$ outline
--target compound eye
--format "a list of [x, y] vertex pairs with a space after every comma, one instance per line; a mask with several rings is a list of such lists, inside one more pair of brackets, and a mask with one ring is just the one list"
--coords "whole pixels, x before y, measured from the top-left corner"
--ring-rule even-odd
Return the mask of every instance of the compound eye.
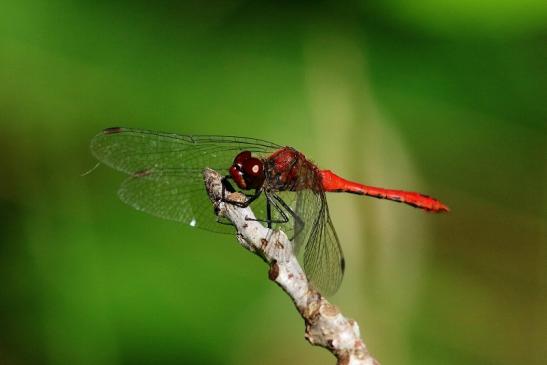
[[244, 163], [242, 169], [246, 183], [248, 188], [260, 188], [263, 183], [265, 178], [264, 173], [264, 168], [263, 163], [260, 159], [256, 158], [248, 158]]
[[247, 160], [251, 159], [251, 152], [249, 151], [242, 151], [235, 157], [234, 162], [233, 164], [242, 167]]
[[263, 171], [263, 162], [256, 158], [249, 158], [244, 162], [243, 169], [246, 175], [253, 176], [251, 177], [261, 176]]

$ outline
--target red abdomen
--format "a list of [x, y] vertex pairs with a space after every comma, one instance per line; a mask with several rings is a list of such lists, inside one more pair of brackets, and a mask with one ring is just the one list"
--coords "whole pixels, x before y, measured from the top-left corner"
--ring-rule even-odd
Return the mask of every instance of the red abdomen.
[[332, 192], [345, 192], [369, 196], [377, 198], [390, 200], [407, 204], [414, 207], [433, 212], [446, 212], [450, 209], [437, 199], [419, 193], [399, 190], [385, 189], [366, 185], [346, 180], [338, 176], [329, 170], [321, 170], [320, 173], [322, 177], [322, 186], [325, 191]]

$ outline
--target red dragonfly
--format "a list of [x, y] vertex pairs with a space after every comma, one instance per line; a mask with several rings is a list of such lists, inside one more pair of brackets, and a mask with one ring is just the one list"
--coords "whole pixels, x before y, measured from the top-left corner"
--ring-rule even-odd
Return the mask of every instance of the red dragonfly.
[[233, 232], [233, 228], [225, 222], [219, 222], [213, 210], [204, 186], [203, 169], [209, 166], [224, 175], [223, 183], [227, 191], [235, 191], [231, 181], [246, 194], [247, 200], [243, 203], [230, 202], [244, 206], [251, 204], [258, 220], [267, 224], [269, 228], [281, 228], [294, 240], [296, 253], [303, 251], [302, 257], [305, 270], [313, 286], [327, 295], [335, 293], [339, 287], [344, 273], [345, 262], [339, 240], [330, 217], [325, 192], [346, 192], [399, 202], [431, 212], [448, 212], [448, 207], [436, 199], [414, 192], [379, 188], [345, 180], [329, 170], [322, 170], [295, 149], [259, 139], [227, 136], [191, 135], [182, 135], [145, 130], [117, 127], [106, 129], [92, 139], [91, 151], [100, 162], [129, 175], [120, 188], [118, 194], [122, 201], [137, 209], [165, 219], [173, 220], [211, 231], [226, 233]]

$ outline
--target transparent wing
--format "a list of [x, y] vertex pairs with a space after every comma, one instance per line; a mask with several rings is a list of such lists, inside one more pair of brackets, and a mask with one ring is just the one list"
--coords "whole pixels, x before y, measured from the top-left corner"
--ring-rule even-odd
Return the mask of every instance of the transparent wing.
[[316, 225], [312, 228], [310, 236], [306, 244], [304, 252], [304, 268], [313, 286], [321, 290], [322, 294], [327, 296], [333, 294], [338, 290], [343, 278], [345, 266], [345, 262], [340, 244], [329, 214], [327, 204], [324, 207], [317, 220]]
[[260, 157], [270, 154], [281, 147], [273, 143], [257, 139], [227, 136], [181, 135], [145, 130], [118, 127], [106, 129], [92, 139], [90, 148], [95, 157], [101, 162], [115, 169], [132, 175], [144, 170], [171, 168], [196, 168], [201, 169], [209, 167], [224, 173], [229, 168], [238, 152], [248, 150]]
[[[226, 221], [218, 222], [204, 185], [202, 169], [157, 169], [142, 172], [126, 179], [118, 191], [118, 195], [122, 201], [136, 209], [164, 219], [185, 223], [191, 226], [219, 233], [233, 233], [235, 228]], [[266, 195], [263, 194], [250, 205], [257, 219], [264, 221], [267, 219], [266, 204]], [[274, 223], [273, 227], [282, 229], [286, 232], [292, 232], [292, 220], [285, 223]], [[283, 217], [280, 211], [272, 207], [271, 212], [271, 219], [275, 221], [281, 221]], [[285, 194], [288, 201], [296, 195], [293, 193]]]
[[218, 223], [204, 185], [202, 169], [156, 169], [129, 177], [123, 182], [118, 192], [120, 200], [136, 209], [164, 219], [185, 223], [191, 226], [222, 233], [234, 232], [234, 228], [230, 225]]
[[[345, 263], [341, 246], [329, 214], [325, 193], [319, 188], [300, 190], [297, 195], [296, 208], [296, 213], [305, 224], [297, 233], [295, 240], [295, 246], [297, 253], [303, 249], [303, 259], [304, 269], [313, 286], [320, 290], [323, 295], [332, 295], [338, 290], [344, 275]], [[316, 183], [318, 178], [314, 177]]]
[[137, 209], [165, 219], [173, 220], [216, 232], [233, 232], [233, 228], [228, 225], [218, 223], [204, 187], [202, 172], [205, 167], [213, 168], [223, 175], [227, 174], [235, 156], [241, 151], [247, 150], [260, 157], [265, 157], [281, 147], [273, 143], [257, 139], [238, 137], [193, 135], [181, 135], [127, 128], [110, 128], [104, 130], [93, 138], [90, 147], [92, 152], [99, 161], [115, 169], [131, 175], [122, 185], [119, 190], [119, 197], [127, 204]]

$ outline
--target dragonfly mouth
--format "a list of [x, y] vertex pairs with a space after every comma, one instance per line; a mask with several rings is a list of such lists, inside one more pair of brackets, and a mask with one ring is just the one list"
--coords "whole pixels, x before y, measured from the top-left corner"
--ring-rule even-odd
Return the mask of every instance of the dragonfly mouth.
[[247, 185], [245, 181], [244, 174], [241, 170], [239, 165], [238, 164], [234, 164], [230, 167], [229, 171], [230, 175], [239, 188], [246, 190], [247, 189]]

